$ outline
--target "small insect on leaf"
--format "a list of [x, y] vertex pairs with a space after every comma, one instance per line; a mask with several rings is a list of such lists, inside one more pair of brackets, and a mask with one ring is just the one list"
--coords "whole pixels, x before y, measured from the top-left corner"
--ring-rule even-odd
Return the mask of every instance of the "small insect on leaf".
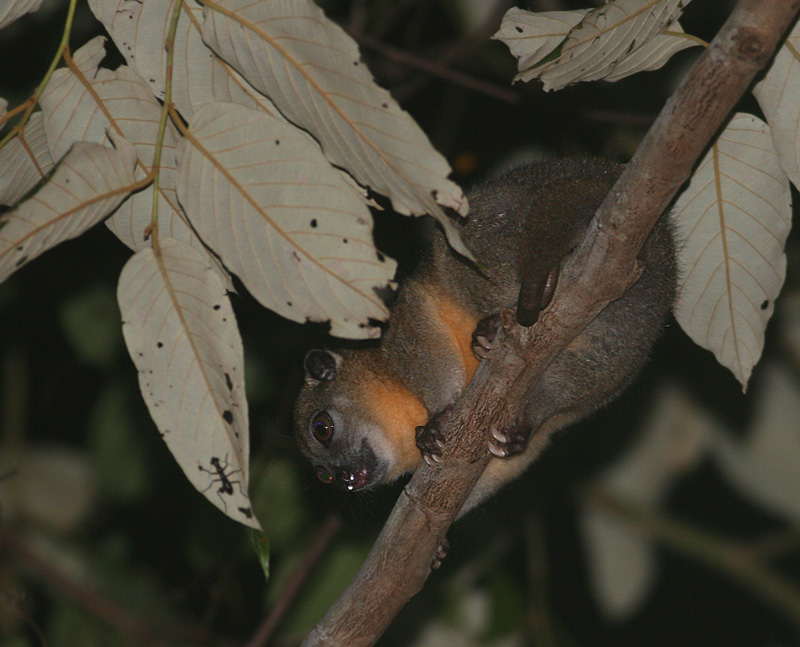
[[160, 238], [158, 254], [154, 249], [139, 250], [123, 269], [118, 288], [118, 298], [123, 320], [123, 334], [130, 354], [139, 372], [140, 388], [151, 415], [168, 447], [195, 488], [229, 517], [250, 527], [259, 528], [258, 522], [253, 516], [247, 492], [249, 447], [247, 402], [244, 396], [244, 366], [242, 345], [233, 311], [223, 283], [202, 254], [188, 245], [169, 238]]

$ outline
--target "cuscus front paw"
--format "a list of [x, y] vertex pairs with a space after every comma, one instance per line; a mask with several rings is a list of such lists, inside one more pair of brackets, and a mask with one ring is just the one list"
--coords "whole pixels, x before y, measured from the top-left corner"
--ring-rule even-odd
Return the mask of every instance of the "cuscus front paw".
[[478, 322], [472, 336], [472, 349], [475, 356], [478, 360], [485, 360], [496, 346], [497, 342], [498, 333], [502, 325], [502, 320], [499, 313], [484, 318]]
[[441, 453], [444, 446], [444, 442], [442, 436], [442, 430], [446, 424], [453, 409], [453, 405], [448, 405], [439, 413], [431, 417], [426, 425], [416, 427], [416, 444], [421, 453], [423, 458], [427, 464], [432, 465], [441, 462]]
[[450, 548], [448, 539], [444, 537], [441, 542], [438, 546], [431, 565], [431, 569], [438, 569], [445, 558]]
[[528, 426], [511, 426], [501, 430], [491, 426], [491, 437], [488, 444], [489, 451], [495, 456], [499, 458], [510, 458], [524, 452], [532, 429]]

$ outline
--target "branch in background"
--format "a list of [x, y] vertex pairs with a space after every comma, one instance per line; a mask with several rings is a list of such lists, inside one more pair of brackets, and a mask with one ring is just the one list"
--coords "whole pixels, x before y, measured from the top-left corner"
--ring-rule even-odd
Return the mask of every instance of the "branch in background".
[[13, 594], [0, 586], [0, 599], [3, 599], [5, 603], [17, 616], [21, 617], [35, 635], [41, 647], [48, 647], [48, 643], [43, 631], [37, 622], [25, 608], [23, 603], [23, 599]]
[[293, 574], [267, 617], [245, 647], [262, 647], [268, 644], [276, 628], [296, 597], [301, 587], [307, 580], [313, 568], [325, 552], [331, 541], [341, 527], [341, 518], [337, 513], [328, 516], [302, 560], [300, 564]]
[[121, 633], [140, 643], [154, 646], [165, 645], [163, 632], [141, 620], [133, 618], [123, 609], [101, 593], [68, 577], [39, 555], [17, 534], [6, 527], [0, 533], [0, 547], [14, 554], [16, 558], [39, 573], [48, 585], [75, 602], [90, 613], [101, 619]]
[[375, 50], [390, 59], [440, 78], [448, 82], [463, 86], [468, 89], [510, 104], [517, 104], [520, 100], [519, 93], [449, 68], [444, 63], [431, 60], [386, 44], [375, 38], [364, 34], [350, 34], [364, 47]]
[[645, 533], [669, 548], [694, 558], [704, 565], [715, 569], [733, 579], [743, 587], [759, 595], [796, 625], [800, 627], [800, 590], [791, 582], [772, 572], [759, 558], [756, 552], [748, 550], [747, 546], [718, 537], [689, 525], [663, 516], [643, 506], [626, 501], [605, 492], [596, 491], [589, 494], [589, 499], [628, 522], [634, 524]]
[[373, 644], [409, 598], [422, 588], [438, 544], [490, 458], [486, 448], [487, 431], [491, 425], [501, 428], [512, 421], [528, 391], [552, 360], [609, 302], [619, 297], [639, 276], [636, 257], [651, 228], [691, 172], [692, 167], [760, 69], [764, 67], [800, 6], [800, 0], [741, 0], [721, 30], [662, 111], [634, 157], [598, 211], [584, 239], [564, 269], [553, 301], [530, 331], [508, 327], [505, 344], [481, 365], [455, 409], [444, 431], [445, 439], [459, 438], [446, 444], [441, 465], [432, 468], [423, 462], [402, 493], [370, 555], [349, 587], [304, 641], [304, 645], [360, 647]]
[[525, 519], [524, 530], [526, 553], [526, 560], [527, 580], [530, 584], [531, 592], [531, 598], [526, 615], [526, 634], [530, 642], [538, 647], [555, 647], [559, 644], [549, 606], [549, 583], [550, 577], [543, 517], [540, 510]]
[[416, 76], [403, 84], [392, 88], [392, 95], [398, 100], [405, 99], [420, 92], [437, 77], [446, 81], [511, 104], [519, 104], [520, 96], [518, 92], [451, 69], [451, 64], [473, 53], [475, 49], [486, 44], [494, 33], [505, 12], [513, 3], [509, 0], [497, 0], [481, 26], [455, 41], [437, 55], [421, 55], [410, 52], [411, 44], [402, 49], [388, 45], [386, 36], [394, 27], [401, 13], [402, 3], [398, 2], [385, 20], [378, 25], [367, 34], [364, 29], [366, 19], [362, 2], [355, 3], [351, 15], [350, 26], [347, 32], [363, 47], [375, 50], [387, 58], [408, 67], [420, 70], [426, 74]]

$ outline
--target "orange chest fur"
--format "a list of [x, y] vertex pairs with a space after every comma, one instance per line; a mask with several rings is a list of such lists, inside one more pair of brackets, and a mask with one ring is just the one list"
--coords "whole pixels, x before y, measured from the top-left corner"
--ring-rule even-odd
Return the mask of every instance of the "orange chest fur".
[[428, 421], [428, 412], [420, 399], [398, 381], [377, 379], [366, 385], [369, 392], [364, 401], [372, 403], [370, 414], [372, 418], [383, 431], [394, 450], [393, 472], [387, 475], [390, 481], [403, 473], [412, 470], [420, 460], [420, 454], [416, 445], [416, 427], [425, 425]]
[[430, 305], [435, 319], [441, 327], [441, 332], [450, 343], [463, 368], [465, 377], [465, 385], [469, 382], [478, 366], [479, 362], [472, 350], [472, 336], [477, 324], [477, 319], [454, 301], [445, 295], [437, 293], [431, 295]]
[[[370, 391], [366, 401], [374, 403], [370, 415], [390, 440], [396, 454], [394, 466], [397, 474], [391, 474], [391, 478], [414, 468], [421, 458], [416, 446], [415, 427], [425, 425], [428, 421], [428, 412], [422, 401], [400, 382], [392, 379], [377, 379], [364, 386]], [[436, 343], [450, 346], [448, 355], [459, 361], [463, 373], [464, 385], [469, 382], [479, 363], [472, 351], [472, 337], [477, 319], [448, 297], [426, 290], [427, 324], [435, 334]], [[453, 367], [437, 366], [435, 354], [431, 359], [430, 371], [457, 370]]]

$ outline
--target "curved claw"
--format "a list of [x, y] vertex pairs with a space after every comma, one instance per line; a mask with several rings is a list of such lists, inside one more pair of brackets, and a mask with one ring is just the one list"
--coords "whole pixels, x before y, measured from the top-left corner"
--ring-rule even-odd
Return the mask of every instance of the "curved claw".
[[440, 543], [434, 556], [431, 566], [432, 569], [438, 569], [448, 553], [450, 547], [448, 539], [445, 536]]
[[525, 450], [531, 431], [529, 427], [514, 426], [503, 429], [499, 429], [493, 426], [490, 428], [491, 438], [487, 444], [489, 452], [496, 457], [504, 459], [509, 458], [521, 453]]

